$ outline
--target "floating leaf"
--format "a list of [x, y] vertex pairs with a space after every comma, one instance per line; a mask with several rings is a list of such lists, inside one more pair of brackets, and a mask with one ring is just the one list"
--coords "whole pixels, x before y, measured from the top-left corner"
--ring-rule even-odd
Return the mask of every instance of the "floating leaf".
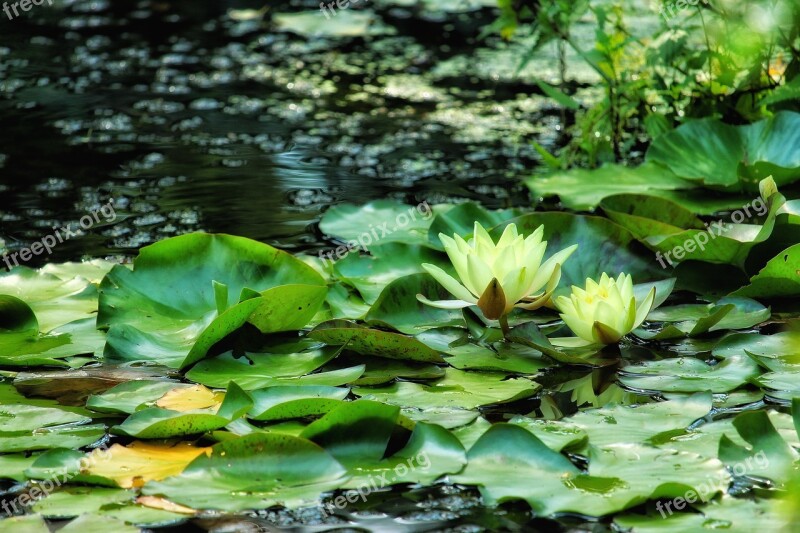
[[[323, 233], [349, 243], [350, 251], [360, 246], [369, 250], [372, 245], [391, 243], [422, 244], [427, 242], [428, 229], [431, 224], [434, 212], [430, 207], [425, 204], [417, 207], [411, 206], [392, 200], [377, 200], [361, 206], [350, 204], [341, 204], [333, 206], [325, 213], [320, 222], [320, 229]], [[436, 212], [448, 210], [449, 206], [436, 207]], [[319, 13], [315, 13], [314, 20], [319, 19]]]
[[672, 392], [692, 392], [709, 391], [717, 393], [729, 392], [757, 377], [759, 373], [758, 365], [748, 357], [734, 355], [713, 366], [693, 357], [685, 357], [655, 361], [649, 361], [639, 365], [625, 367], [621, 372], [619, 380], [624, 385], [633, 389]]
[[[332, 372], [311, 374], [316, 370], [335, 357], [339, 350], [332, 347], [312, 348], [295, 353], [252, 353], [236, 358], [230, 353], [202, 361], [186, 374], [187, 378], [210, 387], [223, 387], [232, 380], [246, 390], [250, 390], [279, 385], [321, 385], [325, 384], [333, 386], [344, 384], [353, 374], [357, 374], [352, 380], [357, 379], [364, 371], [363, 365], [357, 368], [351, 373]], [[320, 383], [327, 380], [332, 383]]]
[[775, 178], [779, 185], [791, 183], [800, 177], [800, 114], [784, 111], [762, 121], [742, 126], [727, 125], [717, 119], [707, 119], [690, 121], [654, 140], [647, 152], [647, 160], [660, 163], [670, 168], [674, 173], [687, 179], [700, 182], [709, 187], [757, 192], [758, 181], [771, 175]]
[[275, 386], [251, 392], [254, 404], [247, 418], [258, 420], [280, 420], [325, 414], [339, 405], [341, 401], [348, 395], [350, 389], [324, 386]]
[[87, 425], [92, 419], [62, 409], [25, 405], [0, 405], [0, 452], [3, 453], [65, 447], [77, 448], [94, 443], [105, 435], [105, 425]]
[[421, 273], [402, 277], [393, 281], [386, 286], [370, 309], [366, 316], [366, 321], [372, 325], [392, 328], [402, 333], [409, 334], [414, 334], [437, 327], [458, 326], [465, 326], [465, 321], [461, 310], [453, 309], [440, 309], [422, 303], [416, 298], [416, 294], [423, 294], [434, 300], [451, 299], [450, 293], [445, 289], [428, 273]]
[[96, 461], [87, 469], [86, 474], [111, 479], [121, 488], [139, 488], [146, 482], [152, 480], [160, 480], [180, 473], [191, 462], [201, 454], [209, 454], [211, 448], [196, 447], [185, 443], [179, 443], [172, 445], [164, 445], [135, 441], [126, 446], [115, 444], [104, 452], [104, 460]]
[[202, 455], [189, 465], [181, 474], [164, 480], [147, 483], [143, 489], [144, 494], [162, 496], [174, 502], [194, 508], [236, 511], [247, 509], [263, 509], [277, 504], [292, 508], [316, 502], [321, 493], [339, 487], [345, 480], [345, 469], [326, 451], [308, 440], [287, 435], [264, 433], [256, 433], [222, 442], [214, 446], [210, 456]]
[[466, 372], [451, 368], [447, 368], [445, 377], [428, 385], [424, 385], [408, 382], [396, 382], [386, 387], [355, 387], [353, 393], [363, 398], [406, 407], [428, 408], [445, 407], [454, 407], [464, 409], [473, 409], [480, 406], [513, 401], [531, 396], [541, 387], [529, 379], [517, 378], [505, 379], [507, 374], [480, 372]]
[[788, 248], [773, 258], [755, 275], [751, 278], [749, 284], [735, 291], [730, 295], [760, 299], [770, 299], [791, 298], [800, 295], [800, 243]]
[[336, 346], [344, 346], [347, 350], [366, 355], [372, 355], [394, 359], [439, 363], [444, 361], [438, 352], [412, 337], [364, 327], [352, 322], [341, 320], [334, 320], [319, 325], [308, 334], [310, 338]]
[[[142, 249], [134, 262], [134, 268], [115, 267], [102, 282], [97, 326], [101, 328], [109, 328], [106, 358], [115, 361], [154, 361], [173, 367], [185, 367], [200, 360], [211, 346], [242, 325], [263, 304], [273, 306], [271, 302], [256, 298], [239, 301], [243, 290], [262, 291], [285, 285], [303, 285], [324, 286], [324, 280], [310, 267], [288, 254], [261, 243], [240, 237], [196, 233], [168, 239]], [[216, 301], [224, 284], [225, 302]], [[220, 305], [227, 310], [220, 314]]]

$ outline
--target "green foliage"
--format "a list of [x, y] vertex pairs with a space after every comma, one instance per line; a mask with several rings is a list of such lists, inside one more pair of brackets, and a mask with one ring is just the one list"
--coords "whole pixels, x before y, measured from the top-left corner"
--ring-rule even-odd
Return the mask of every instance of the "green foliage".
[[[104, 279], [79, 277], [92, 269], [53, 265], [45, 272], [21, 269], [6, 276], [25, 280], [13, 295], [0, 295], [0, 347], [16, 350], [29, 375], [4, 372], [21, 390], [46, 391], [69, 371], [44, 371], [67, 361], [79, 369], [92, 394], [68, 396], [78, 407], [58, 406], [54, 400], [26, 398], [9, 383], [0, 384], [0, 478], [38, 485], [62, 471], [70, 479], [31, 507], [35, 517], [74, 519], [67, 527], [87, 529], [176, 524], [205, 510], [227, 511], [317, 505], [326, 492], [345, 499], [382, 478], [382, 488], [452, 482], [477, 487], [486, 506], [521, 499], [542, 517], [574, 512], [658, 531], [661, 518], [656, 506], [693, 492], [702, 496], [663, 523], [693, 527], [700, 513], [727, 524], [751, 524], [735, 502], [769, 523], [782, 524], [782, 517], [766, 506], [762, 487], [740, 500], [743, 463], [749, 475], [788, 487], [798, 463], [800, 404], [790, 414], [763, 407], [762, 397], [785, 406], [800, 396], [796, 331], [767, 331], [764, 325], [796, 317], [792, 310], [774, 313], [797, 282], [790, 243], [800, 216], [773, 179], [760, 182], [765, 213], [691, 259], [755, 273], [735, 294], [714, 298], [673, 288], [692, 286], [683, 269], [661, 269], [654, 254], [706, 230], [705, 221], [677, 200], [669, 186], [649, 194], [637, 176], [620, 187], [590, 195], [574, 180], [575, 202], [597, 202], [605, 216], [519, 210], [489, 211], [475, 204], [432, 207], [430, 218], [391, 242], [372, 245], [369, 253], [352, 251], [321, 276], [301, 259], [246, 239], [200, 234], [170, 239], [144, 249], [132, 268], [114, 267]], [[437, 233], [456, 232], [469, 239], [475, 219], [483, 222], [496, 240], [512, 222], [524, 236], [541, 226], [550, 251], [579, 244], [574, 256], [563, 263], [557, 294], [600, 274], [633, 273], [632, 301], [640, 303], [655, 289], [654, 305], [643, 325], [609, 347], [555, 347], [567, 330], [550, 308], [512, 311], [507, 332], [473, 306], [459, 310], [424, 307], [415, 295], [447, 297], [448, 293], [415, 265], [428, 259], [449, 267]], [[90, 345], [59, 357], [39, 357], [30, 344], [20, 350], [19, 339], [46, 339], [40, 315], [58, 329], [88, 321], [82, 314], [99, 303], [98, 326], [109, 330], [105, 352]], [[372, 210], [345, 205], [322, 220], [342, 238], [357, 239], [358, 219]], [[116, 444], [106, 454], [125, 452], [125, 481], [92, 464], [102, 460], [104, 438]], [[90, 363], [124, 363], [150, 366], [148, 373], [127, 367], [94, 377]], [[400, 203], [380, 202], [379, 211], [392, 218], [408, 210]], [[706, 274], [703, 290], [728, 285]], [[680, 177], [674, 182], [690, 190], [705, 190]], [[131, 460], [139, 447], [148, 445], [140, 462]]]

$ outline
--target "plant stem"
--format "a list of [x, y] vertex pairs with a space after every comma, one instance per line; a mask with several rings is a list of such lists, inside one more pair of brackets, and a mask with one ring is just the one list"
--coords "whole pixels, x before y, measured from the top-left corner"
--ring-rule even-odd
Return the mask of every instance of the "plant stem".
[[508, 322], [508, 317], [509, 316], [505, 315], [501, 317], [500, 316], [499, 321], [503, 334], [504, 338], [508, 339], [510, 332], [510, 328]]

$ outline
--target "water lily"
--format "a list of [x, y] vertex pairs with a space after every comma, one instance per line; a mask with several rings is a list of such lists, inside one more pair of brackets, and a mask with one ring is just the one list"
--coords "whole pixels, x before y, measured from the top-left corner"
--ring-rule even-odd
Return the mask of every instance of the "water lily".
[[616, 280], [603, 273], [599, 282], [587, 278], [585, 289], [573, 286], [571, 296], [561, 296], [555, 299], [555, 304], [567, 326], [577, 335], [578, 339], [553, 339], [554, 344], [578, 346], [592, 344], [612, 344], [618, 342], [622, 337], [641, 325], [654, 306], [656, 293], [654, 286], [643, 301], [637, 305], [634, 295], [632, 277], [621, 273]]
[[431, 301], [421, 295], [416, 296], [421, 302], [439, 308], [454, 309], [477, 305], [488, 319], [499, 319], [505, 331], [507, 327], [506, 316], [516, 307], [533, 310], [546, 304], [560, 281], [561, 265], [576, 250], [577, 244], [561, 250], [542, 263], [548, 242], [542, 241], [543, 226], [538, 227], [533, 233], [526, 237], [519, 235], [515, 224], [508, 224], [496, 245], [481, 224], [475, 221], [473, 238], [468, 241], [456, 234], [451, 238], [443, 234], [439, 236], [459, 278], [460, 282], [435, 265], [423, 264], [423, 268], [457, 299], [451, 300]]

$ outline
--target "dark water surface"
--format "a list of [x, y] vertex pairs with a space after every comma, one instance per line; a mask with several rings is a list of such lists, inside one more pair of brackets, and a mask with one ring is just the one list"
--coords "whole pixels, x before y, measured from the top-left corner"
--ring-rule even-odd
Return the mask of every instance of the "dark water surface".
[[[493, 20], [493, 10], [484, 8], [453, 14], [385, 6], [376, 10], [396, 31], [396, 35], [348, 39], [305, 38], [277, 30], [269, 18], [240, 21], [228, 9], [261, 8], [258, 1], [220, 2], [100, 0], [67, 2], [56, 0], [51, 8], [47, 2], [11, 21], [0, 11], [0, 237], [13, 252], [53, 232], [52, 227], [76, 222], [114, 197], [117, 217], [110, 225], [104, 221], [27, 264], [134, 253], [138, 247], [172, 235], [198, 230], [244, 235], [290, 250], [315, 249], [325, 244], [313, 225], [327, 206], [343, 201], [362, 203], [376, 198], [397, 197], [412, 203], [475, 199], [490, 207], [530, 204], [530, 199], [514, 179], [529, 174], [538, 157], [528, 143], [532, 138], [552, 147], [559, 134], [558, 110], [531, 91], [532, 85], [510, 79], [512, 53], [488, 60], [480, 54], [504, 54], [497, 39], [478, 40], [482, 27]], [[316, 7], [314, 2], [270, 3], [272, 13]]]

